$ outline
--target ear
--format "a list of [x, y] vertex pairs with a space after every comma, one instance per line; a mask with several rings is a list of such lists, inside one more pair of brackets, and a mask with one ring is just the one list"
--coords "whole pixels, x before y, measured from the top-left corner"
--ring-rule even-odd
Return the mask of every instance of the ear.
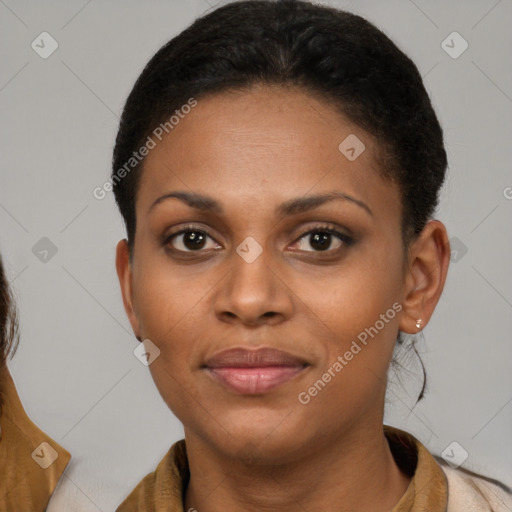
[[140, 327], [133, 307], [132, 284], [132, 268], [130, 260], [130, 251], [127, 240], [124, 239], [118, 242], [116, 250], [116, 268], [121, 290], [125, 310], [136, 338], [140, 341]]
[[[402, 304], [403, 310], [400, 320], [399, 329], [404, 332], [414, 334], [425, 327], [432, 315], [443, 290], [447, 274], [450, 257], [450, 247], [446, 227], [439, 221], [433, 220], [428, 222], [418, 237], [411, 245], [409, 252], [408, 266], [406, 272], [404, 295]], [[418, 320], [422, 320], [419, 329], [416, 325]]]

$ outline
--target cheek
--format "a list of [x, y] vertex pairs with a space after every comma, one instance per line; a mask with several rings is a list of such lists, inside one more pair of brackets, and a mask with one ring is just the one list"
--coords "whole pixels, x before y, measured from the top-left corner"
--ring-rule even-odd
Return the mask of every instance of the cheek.
[[177, 360], [178, 356], [171, 351], [162, 351], [160, 355], [149, 367], [153, 381], [161, 397], [167, 406], [180, 421], [187, 425], [192, 424], [197, 421], [196, 415], [204, 413], [204, 397], [199, 394], [192, 381], [189, 374]]
[[329, 381], [325, 388], [330, 388], [326, 394], [320, 382], [316, 387], [322, 389], [322, 400], [332, 400], [341, 407], [349, 407], [350, 403], [355, 405], [380, 392], [385, 387], [387, 371], [396, 341], [401, 306], [399, 302], [401, 286], [401, 269], [399, 259], [386, 257], [385, 251], [376, 251], [352, 264], [332, 272], [328, 278], [316, 280], [313, 287], [310, 279], [304, 279], [298, 285], [298, 295], [304, 298], [312, 320], [317, 326], [315, 333], [318, 337], [311, 342], [318, 344], [318, 353], [323, 352], [320, 363], [311, 379], [311, 384], [321, 379]]
[[[145, 260], [134, 272], [134, 309], [140, 324], [143, 335], [150, 338], [155, 337], [155, 343], [173, 338], [175, 329], [198, 311], [204, 311], [205, 303], [205, 293], [211, 286], [203, 274], [188, 275], [189, 273], [170, 264], [164, 257], [152, 257]], [[207, 317], [203, 317], [203, 324]]]
[[[332, 341], [342, 349], [345, 344], [378, 322], [378, 327], [385, 335], [398, 326], [398, 315], [393, 306], [401, 296], [401, 270], [398, 264], [386, 260], [384, 255], [377, 253], [372, 256], [363, 258], [352, 264], [335, 268], [331, 272], [320, 274], [314, 278], [305, 274], [295, 283], [294, 291], [307, 307], [311, 320], [318, 324], [315, 330], [320, 335], [326, 336], [326, 342]], [[385, 329], [381, 324], [381, 315], [385, 315]]]
[[329, 332], [337, 334], [331, 336], [328, 342], [324, 342], [325, 351], [321, 362], [301, 389], [302, 393], [300, 403], [309, 402], [308, 409], [311, 414], [303, 418], [307, 422], [312, 422], [312, 429], [316, 420], [310, 419], [317, 414], [324, 417], [326, 423], [331, 422], [334, 429], [342, 417], [349, 421], [370, 411], [383, 399], [387, 383], [387, 374], [396, 340], [398, 303], [386, 303], [381, 307], [380, 302], [360, 301], [358, 305], [347, 303], [345, 309], [337, 308], [337, 316], [329, 325]]
[[190, 379], [190, 373], [194, 365], [198, 360], [197, 347], [206, 345], [205, 339], [211, 331], [208, 322], [209, 305], [207, 293], [214, 283], [209, 280], [208, 273], [201, 274], [188, 272], [171, 265], [165, 258], [148, 258], [134, 271], [134, 307], [143, 338], [149, 338], [160, 350], [160, 356], [150, 367], [158, 387], [161, 381], [164, 387], [179, 387], [179, 382], [173, 380], [173, 376], [179, 376], [179, 381]]

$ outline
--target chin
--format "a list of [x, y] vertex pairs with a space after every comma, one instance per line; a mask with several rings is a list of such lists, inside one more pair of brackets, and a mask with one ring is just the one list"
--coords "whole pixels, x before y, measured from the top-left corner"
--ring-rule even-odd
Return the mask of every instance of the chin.
[[[246, 464], [257, 465], [277, 465], [292, 462], [301, 456], [304, 452], [304, 445], [307, 441], [304, 429], [298, 420], [298, 416], [288, 410], [272, 411], [263, 411], [247, 411], [218, 416], [223, 419], [222, 424], [223, 428], [219, 426], [214, 433], [210, 431], [206, 435], [215, 450], [221, 451], [225, 455]], [[211, 428], [211, 422], [207, 425]]]
[[260, 439], [249, 438], [246, 436], [238, 439], [230, 438], [221, 449], [230, 457], [236, 460], [238, 463], [255, 466], [277, 466], [291, 463], [299, 458], [301, 451], [300, 444], [295, 439], [287, 440], [282, 436], [276, 437], [273, 442], [269, 442], [263, 435]]

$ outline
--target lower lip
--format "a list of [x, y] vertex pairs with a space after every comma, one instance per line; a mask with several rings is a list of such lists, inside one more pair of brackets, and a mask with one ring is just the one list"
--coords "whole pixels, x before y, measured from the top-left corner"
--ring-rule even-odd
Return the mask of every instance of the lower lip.
[[305, 368], [304, 366], [296, 367], [273, 366], [269, 367], [239, 367], [207, 368], [208, 372], [215, 378], [220, 381], [233, 391], [242, 394], [259, 394], [267, 392], [291, 380]]

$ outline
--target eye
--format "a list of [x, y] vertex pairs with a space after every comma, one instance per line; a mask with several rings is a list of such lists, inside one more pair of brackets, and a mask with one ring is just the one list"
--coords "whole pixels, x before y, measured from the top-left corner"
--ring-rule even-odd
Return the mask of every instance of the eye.
[[[208, 249], [207, 244], [207, 239], [213, 240], [206, 232], [194, 226], [186, 226], [185, 228], [176, 233], [169, 235], [165, 240], [164, 244], [167, 246], [171, 245], [174, 250], [182, 252], [198, 252], [202, 249]], [[215, 242], [214, 247], [210, 247], [210, 249], [214, 249], [219, 246]]]
[[[323, 225], [314, 227], [301, 235], [300, 239], [294, 244], [299, 244], [299, 250], [307, 252], [334, 252], [341, 249], [344, 246], [348, 246], [353, 243], [353, 239], [349, 236], [344, 234], [329, 226]], [[177, 252], [182, 252], [186, 253], [199, 252], [203, 249], [215, 249], [221, 247], [203, 230], [193, 225], [189, 225], [177, 232], [166, 237], [164, 241], [164, 245]], [[337, 240], [336, 247], [332, 248], [334, 236]], [[209, 238], [213, 243], [211, 247], [206, 246]], [[304, 245], [310, 245], [314, 250], [308, 250]]]
[[[308, 252], [326, 252], [335, 251], [341, 249], [344, 245], [348, 246], [352, 244], [353, 240], [352, 238], [328, 226], [318, 226], [311, 229], [302, 235], [299, 240], [299, 244], [304, 239], [305, 241], [299, 249]], [[338, 239], [337, 246], [332, 249], [333, 240], [333, 236]], [[310, 245], [315, 250], [309, 251], [303, 247], [306, 245]]]

